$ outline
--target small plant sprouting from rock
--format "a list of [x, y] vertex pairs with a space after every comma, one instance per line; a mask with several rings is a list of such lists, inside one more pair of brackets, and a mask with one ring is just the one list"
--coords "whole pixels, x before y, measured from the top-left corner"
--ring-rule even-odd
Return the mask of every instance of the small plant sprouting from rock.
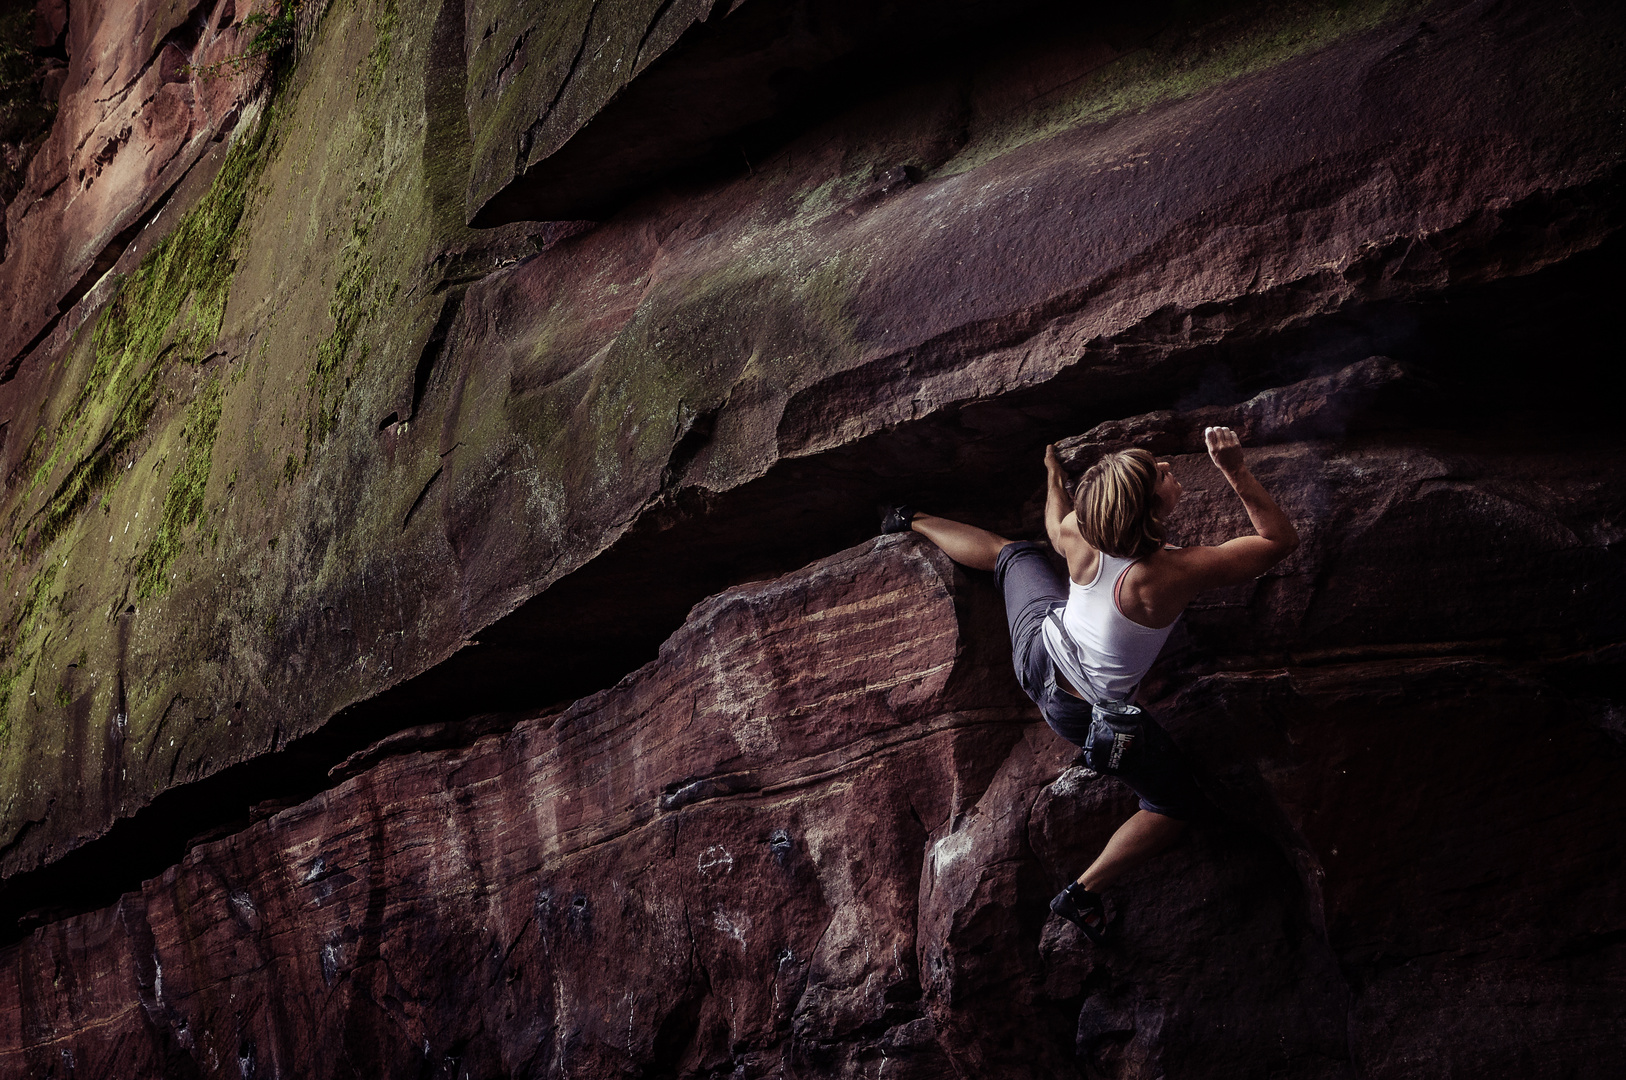
[[204, 79], [236, 74], [254, 62], [264, 60], [269, 68], [275, 69], [298, 41], [298, 16], [304, 0], [278, 0], [274, 9], [250, 14], [241, 23], [241, 32], [253, 34], [243, 51], [211, 64], [189, 69], [194, 76]]
[[275, 11], [255, 13], [244, 19], [244, 29], [255, 29], [255, 34], [246, 50], [247, 55], [275, 58], [294, 44], [297, 34], [297, 18], [303, 0], [279, 0]]

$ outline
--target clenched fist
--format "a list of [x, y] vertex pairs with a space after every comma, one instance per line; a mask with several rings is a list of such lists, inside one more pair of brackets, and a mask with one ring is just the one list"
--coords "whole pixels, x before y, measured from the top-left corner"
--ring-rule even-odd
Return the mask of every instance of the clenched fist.
[[1206, 446], [1212, 460], [1222, 472], [1229, 474], [1243, 467], [1243, 453], [1238, 436], [1230, 427], [1207, 427], [1205, 431]]

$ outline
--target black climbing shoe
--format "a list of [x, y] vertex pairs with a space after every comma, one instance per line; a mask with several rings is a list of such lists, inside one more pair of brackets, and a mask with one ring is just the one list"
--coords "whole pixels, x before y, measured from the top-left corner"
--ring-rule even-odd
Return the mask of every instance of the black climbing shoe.
[[1050, 908], [1052, 912], [1072, 922], [1079, 927], [1092, 942], [1099, 944], [1104, 940], [1106, 919], [1101, 896], [1074, 882], [1068, 886], [1051, 901]]
[[906, 532], [910, 530], [910, 524], [917, 512], [914, 507], [905, 504], [892, 507], [885, 511], [880, 531], [884, 534], [889, 534]]

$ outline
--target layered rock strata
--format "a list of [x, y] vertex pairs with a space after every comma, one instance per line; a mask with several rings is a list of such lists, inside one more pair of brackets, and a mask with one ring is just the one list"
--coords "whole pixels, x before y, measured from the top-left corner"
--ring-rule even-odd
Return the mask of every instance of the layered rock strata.
[[[221, 3], [68, 7], [57, 119], [7, 211], [0, 435], [10, 547], [0, 670], [0, 903], [7, 923], [7, 1070], [284, 1073], [825, 1074], [1408, 1075], [1419, 1070], [1592, 1076], [1621, 1032], [1618, 821], [1622, 446], [1592, 385], [1608, 370], [1620, 263], [1621, 16], [1608, 4], [1525, 10], [1487, 3], [1238, 4], [1207, 14], [953, 5], [926, 54], [849, 79], [853, 61], [897, 49], [901, 24], [837, 3], [817, 33], [797, 38], [817, 4], [524, 6], [345, 0], [298, 6]], [[1045, 917], [1044, 901], [1129, 810], [1120, 788], [1080, 773], [1010, 684], [992, 589], [903, 540], [825, 558], [866, 536], [876, 502], [905, 495], [1017, 534], [1037, 531], [1039, 450], [1060, 437], [1072, 465], [1131, 442], [1171, 455], [1189, 491], [1182, 542], [1216, 540], [1244, 526], [1196, 441], [1211, 422], [1241, 427], [1307, 542], [1275, 575], [1192, 608], [1147, 693], [1200, 762], [1224, 818], [1115, 895], [1120, 944], [1096, 954]], [[739, 866], [737, 902], [675, 838], [681, 823]], [[654, 122], [669, 100], [740, 102], [724, 123]], [[835, 638], [808, 612], [860, 610]], [[547, 204], [601, 221], [523, 221]]]
[[[1598, 567], [1620, 499], [1609, 483], [1622, 451], [1563, 469], [1526, 449], [1511, 461], [1494, 439], [1390, 433], [1357, 403], [1405, 375], [1380, 359], [1197, 418], [1283, 433], [1341, 415], [1374, 434], [1279, 442], [1253, 454], [1255, 470], [1301, 524], [1305, 547], [1265, 580], [1195, 606], [1161, 667], [1155, 709], [1192, 755], [1220, 812], [1179, 849], [1112, 892], [1114, 942], [1094, 950], [1044, 905], [1134, 807], [1122, 786], [1084, 770], [1015, 689], [998, 598], [986, 576], [965, 574], [916, 537], [881, 538], [778, 580], [728, 591], [698, 606], [654, 661], [612, 689], [464, 748], [388, 755], [320, 797], [210, 844], [106, 910], [53, 923], [8, 952], [9, 1069], [109, 1071], [348, 1075], [350, 1070], [505, 1075], [1170, 1075], [1412, 1075], [1417, 1067], [1598, 1076], [1619, 1024], [1620, 867], [1610, 823], [1620, 818], [1626, 757], [1606, 732], [1618, 647], [1513, 659], [1492, 640], [1441, 640], [1428, 618], [1489, 635], [1545, 632], [1537, 614], [1583, 583], [1604, 591], [1569, 622], [1618, 619], [1621, 574]], [[1172, 525], [1183, 542], [1218, 541], [1241, 528], [1241, 513], [1202, 454], [1172, 457], [1190, 500]], [[1385, 625], [1357, 650], [1318, 649], [1328, 611]], [[1121, 433], [1191, 429], [1191, 416], [1152, 414], [1079, 438], [1070, 449]], [[1504, 624], [1497, 595], [1524, 596], [1537, 626]], [[1238, 656], [1283, 649], [1275, 665], [1237, 669]], [[1409, 625], [1393, 607], [1427, 612]]]
[[[228, 839], [196, 847], [178, 867], [107, 911], [57, 924], [22, 948], [16, 972], [61, 962], [77, 975], [48, 1006], [35, 985], [9, 984], [6, 1070], [163, 1073], [327, 1074], [332, 1068], [401, 1076], [422, 1069], [484, 1075], [622, 1075], [650, 1069], [709, 1070], [736, 1059], [763, 1075], [796, 1058], [842, 1062], [875, 1048], [875, 1034], [924, 1020], [914, 932], [921, 850], [928, 834], [964, 817], [1013, 743], [1032, 737], [1020, 695], [986, 693], [1000, 655], [997, 617], [978, 619], [950, 562], [902, 537], [846, 552], [783, 580], [724, 593], [699, 606], [656, 661], [607, 691], [459, 750], [391, 758], [319, 797]], [[929, 1039], [910, 1034], [903, 1044], [943, 1070]]]

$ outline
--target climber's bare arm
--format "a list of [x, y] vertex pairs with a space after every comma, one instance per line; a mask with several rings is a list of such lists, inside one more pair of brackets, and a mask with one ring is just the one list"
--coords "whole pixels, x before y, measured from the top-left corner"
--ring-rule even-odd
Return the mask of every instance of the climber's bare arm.
[[1078, 527], [1075, 513], [1066, 488], [1066, 473], [1054, 446], [1046, 446], [1045, 463], [1048, 475], [1045, 515], [1046, 532], [1053, 549], [1064, 557], [1067, 562], [1070, 576], [1076, 581], [1085, 582], [1094, 574], [1098, 553], [1084, 538]]
[[1210, 427], [1204, 433], [1211, 458], [1241, 499], [1255, 531], [1255, 535], [1236, 538], [1218, 546], [1185, 548], [1176, 553], [1183, 585], [1192, 595], [1204, 589], [1243, 583], [1261, 575], [1291, 554], [1299, 545], [1299, 536], [1293, 524], [1247, 468], [1238, 438], [1230, 428]]
[[1066, 474], [1053, 443], [1045, 448], [1045, 465], [1047, 472], [1047, 490], [1045, 510], [1045, 526], [1052, 549], [1065, 554], [1069, 533], [1082, 543], [1082, 537], [1070, 519], [1073, 513], [1065, 486]]

